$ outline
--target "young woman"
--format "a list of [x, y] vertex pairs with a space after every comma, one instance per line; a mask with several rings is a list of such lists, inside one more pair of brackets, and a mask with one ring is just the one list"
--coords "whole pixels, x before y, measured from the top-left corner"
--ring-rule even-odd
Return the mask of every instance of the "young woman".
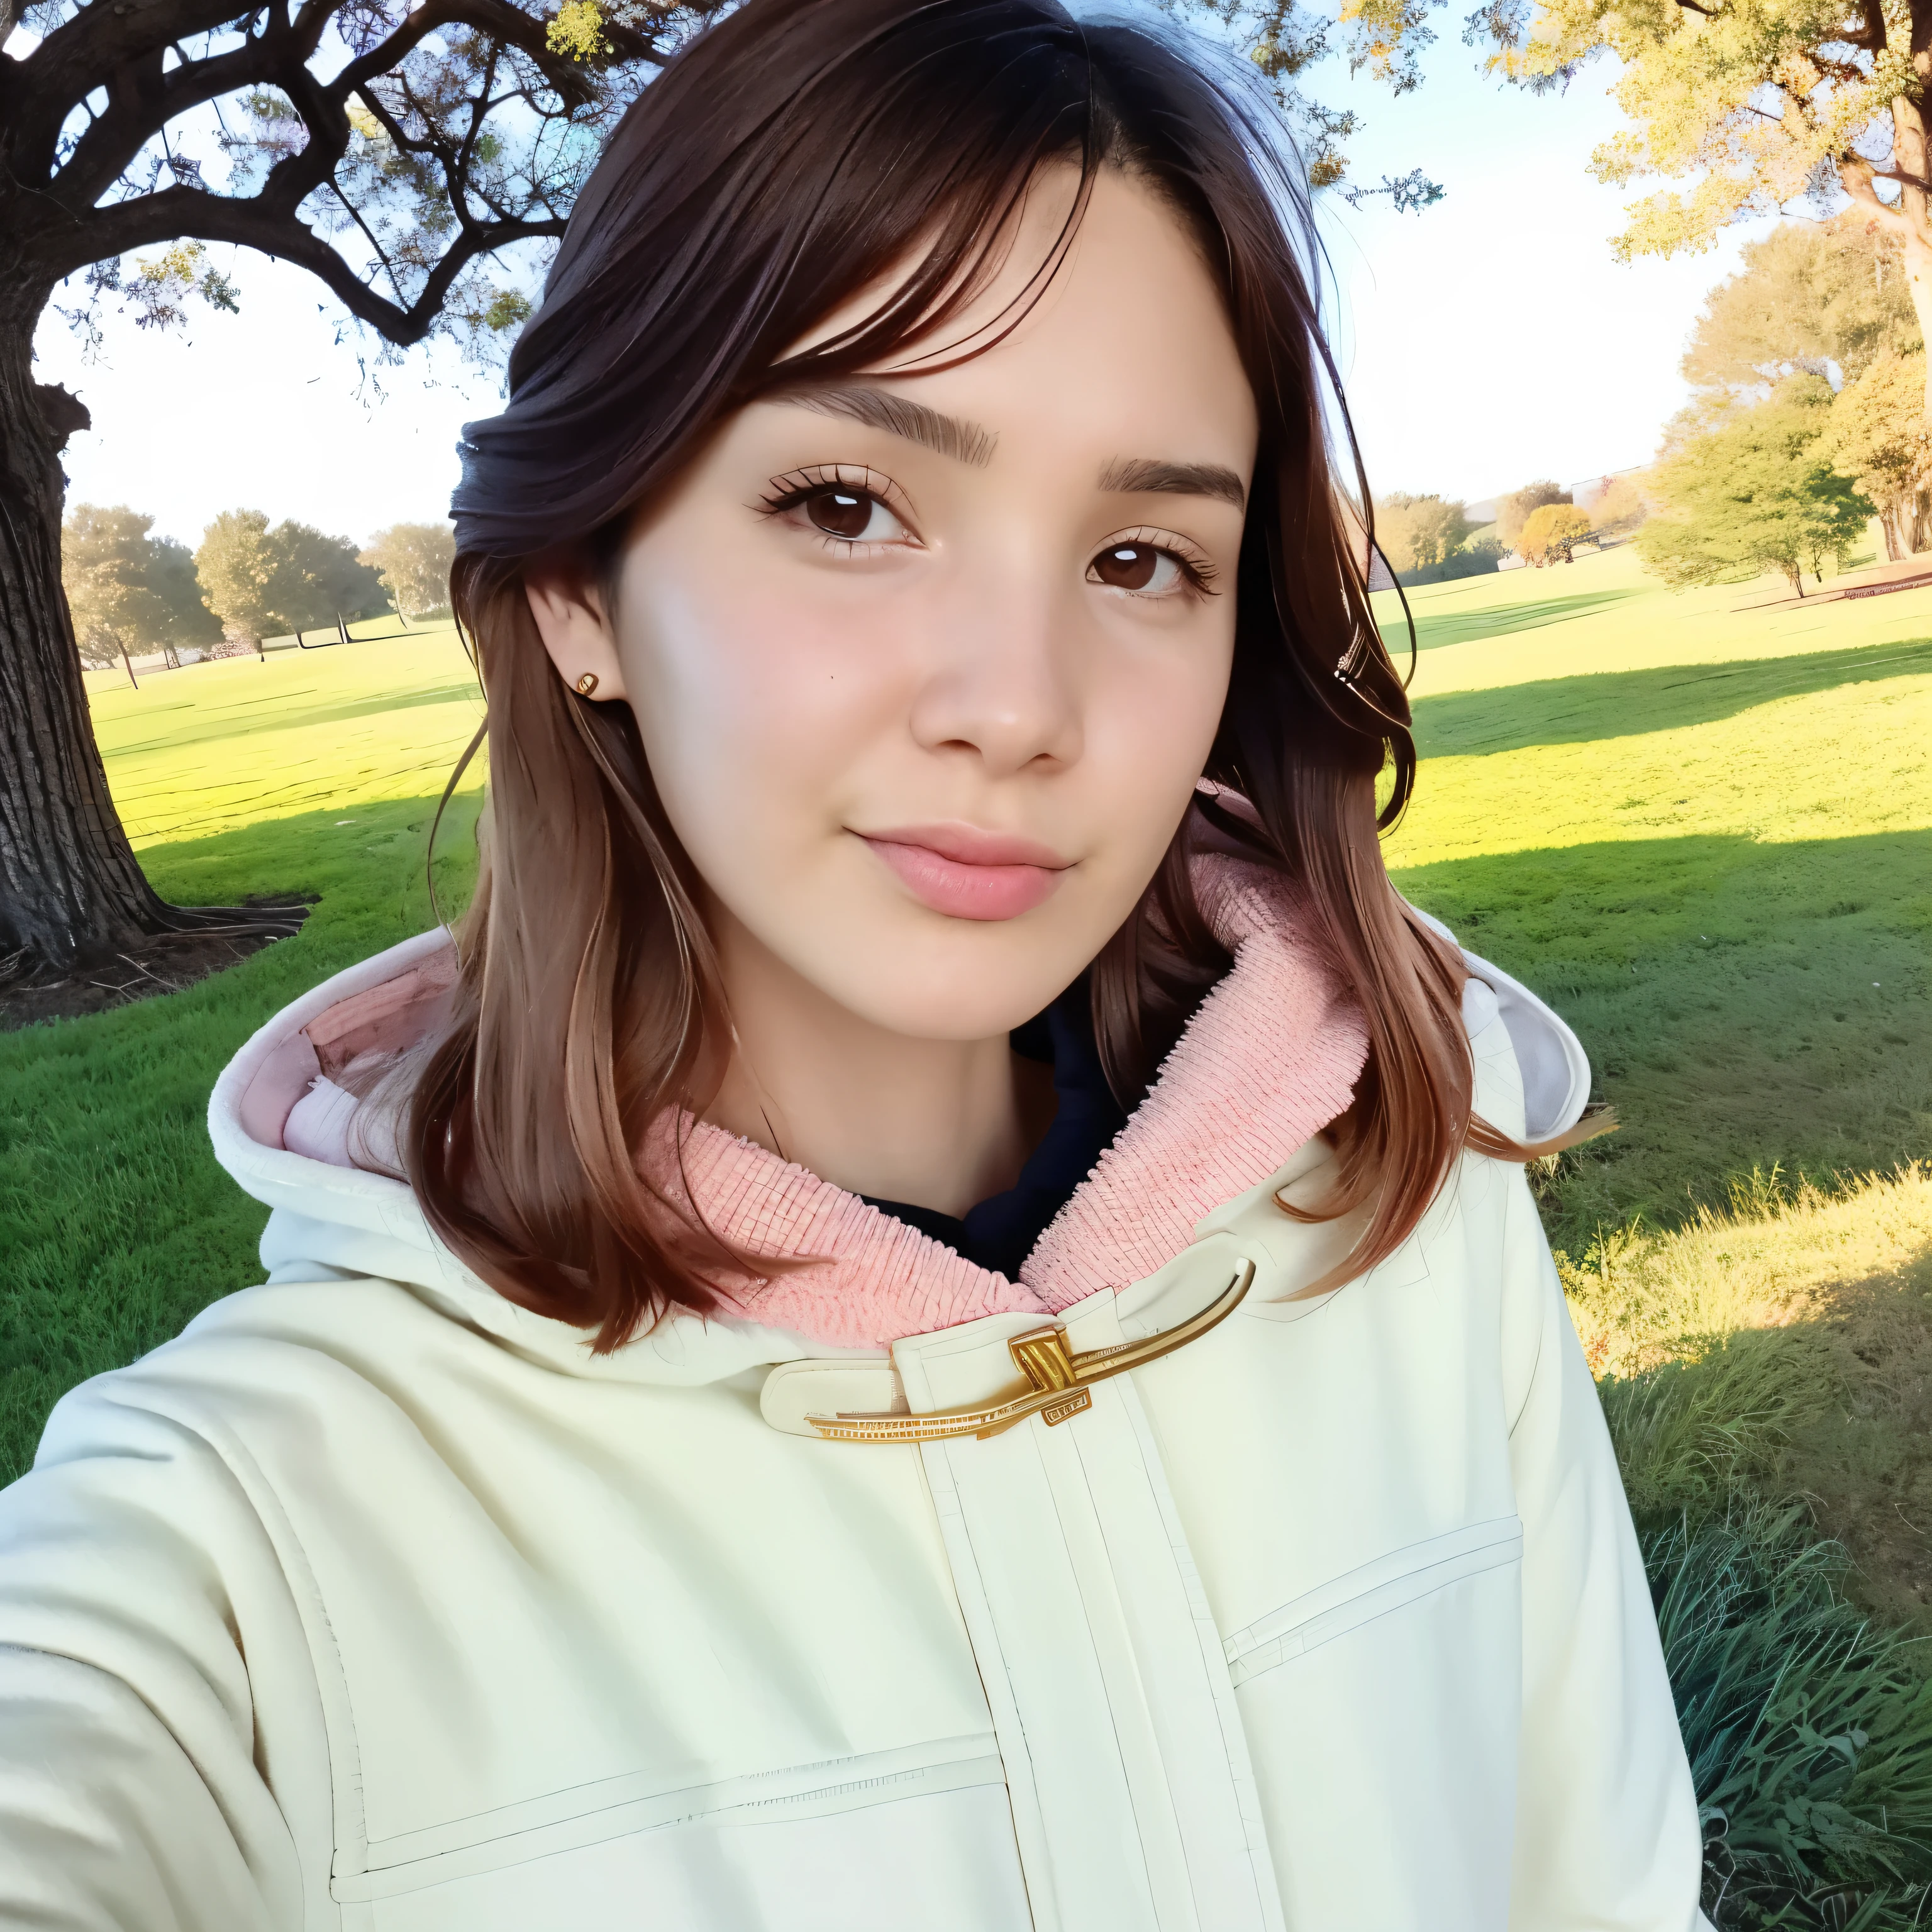
[[1560, 1021], [1403, 905], [1377, 848], [1414, 776], [1404, 694], [1366, 608], [1362, 544], [1331, 466], [1304, 190], [1241, 83], [1160, 28], [1073, 20], [1053, 0], [748, 0], [646, 91], [586, 188], [499, 417], [468, 432], [454, 590], [488, 694], [490, 795], [479, 889], [467, 916], [318, 988], [243, 1049], [213, 1100], [217, 1151], [269, 1215], [265, 1285], [216, 1304], [175, 1342], [60, 1405], [34, 1471], [0, 1506], [0, 1922], [74, 1928], [920, 1932], [1683, 1932], [1698, 1923], [1700, 1830], [1642, 1573], [1610, 1449], [1520, 1165], [1576, 1128], [1588, 1071]]

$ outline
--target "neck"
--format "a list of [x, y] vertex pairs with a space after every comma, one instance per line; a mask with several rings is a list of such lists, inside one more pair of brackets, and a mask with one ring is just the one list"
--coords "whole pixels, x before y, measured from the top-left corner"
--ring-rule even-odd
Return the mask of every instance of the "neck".
[[704, 1118], [850, 1192], [957, 1215], [1012, 1184], [1052, 1112], [1051, 1075], [1016, 1058], [1006, 1036], [966, 1041], [909, 1037], [874, 1025], [832, 1000], [781, 961], [729, 914], [713, 904], [710, 919], [736, 1035], [730, 1062]]

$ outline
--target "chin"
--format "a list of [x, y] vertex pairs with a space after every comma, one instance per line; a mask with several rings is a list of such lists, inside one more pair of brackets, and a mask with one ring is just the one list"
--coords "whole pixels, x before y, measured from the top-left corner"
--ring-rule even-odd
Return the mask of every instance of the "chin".
[[951, 932], [904, 934], [873, 930], [870, 938], [844, 949], [821, 985], [830, 997], [860, 1018], [904, 1036], [938, 1040], [976, 1040], [1004, 1035], [1043, 1010], [1082, 970], [1100, 946], [1043, 932], [1029, 920], [998, 922], [947, 921]]

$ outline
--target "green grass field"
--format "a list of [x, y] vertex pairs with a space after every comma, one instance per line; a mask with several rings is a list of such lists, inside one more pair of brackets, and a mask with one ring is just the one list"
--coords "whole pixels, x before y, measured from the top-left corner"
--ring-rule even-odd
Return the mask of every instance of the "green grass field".
[[[1464, 580], [1411, 592], [1420, 647], [1412, 689], [1424, 763], [1416, 801], [1387, 844], [1400, 888], [1552, 1001], [1581, 1034], [1621, 1130], [1544, 1166], [1538, 1187], [1643, 1532], [1700, 1794], [1714, 1816], [1706, 1902], [1720, 1926], [1903, 1929], [1932, 1912], [1932, 1673], [1916, 1646], [1932, 1625], [1932, 592], [1740, 613], [1762, 586], [1667, 594], [1622, 549], [1562, 568]], [[202, 1124], [208, 1090], [224, 1060], [278, 1006], [329, 973], [432, 921], [424, 847], [436, 792], [481, 715], [473, 679], [452, 632], [201, 665], [143, 681], [91, 675], [96, 724], [117, 799], [156, 885], [178, 901], [225, 903], [249, 892], [320, 895], [304, 932], [184, 993], [0, 1037], [0, 1480], [25, 1466], [47, 1407], [64, 1388], [162, 1340], [208, 1300], [253, 1280], [261, 1214], [213, 1166]], [[460, 904], [471, 870], [474, 785], [451, 812], [436, 864], [438, 898]], [[1387, 594], [1377, 607], [1394, 639], [1400, 610]]]
[[1412, 690], [1424, 765], [1416, 805], [1388, 842], [1390, 866], [1406, 893], [1550, 999], [1579, 1030], [1623, 1128], [1568, 1160], [1546, 1200], [1554, 1238], [1579, 1248], [1601, 1222], [1673, 1223], [1701, 1203], [1726, 1202], [1732, 1180], [1775, 1167], [1822, 1182], [1932, 1152], [1932, 592], [1911, 592], [1784, 613], [1730, 614], [1749, 593], [1734, 586], [1672, 596], [1649, 584], [1626, 548], [1570, 565], [1428, 587], [1410, 594], [1420, 647]]

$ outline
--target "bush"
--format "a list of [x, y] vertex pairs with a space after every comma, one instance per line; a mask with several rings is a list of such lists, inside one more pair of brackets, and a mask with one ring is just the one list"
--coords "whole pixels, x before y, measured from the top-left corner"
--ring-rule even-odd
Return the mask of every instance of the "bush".
[[1656, 1525], [1644, 1538], [1645, 1557], [1706, 1839], [1703, 1910], [1720, 1932], [1814, 1927], [1840, 1932], [1904, 1932], [1932, 1911], [1932, 1684], [1914, 1666], [1912, 1640], [1875, 1629], [1842, 1598], [1843, 1552], [1809, 1534], [1800, 1508], [1740, 1503], [1721, 1517]]
[[1438, 562], [1398, 573], [1398, 581], [1406, 587], [1456, 580], [1492, 572], [1498, 567], [1502, 548], [1493, 538], [1478, 538]]
[[1592, 520], [1588, 514], [1569, 503], [1540, 506], [1530, 513], [1518, 536], [1515, 548], [1526, 561], [1540, 568], [1552, 562], [1570, 562], [1575, 544], [1592, 538]]

